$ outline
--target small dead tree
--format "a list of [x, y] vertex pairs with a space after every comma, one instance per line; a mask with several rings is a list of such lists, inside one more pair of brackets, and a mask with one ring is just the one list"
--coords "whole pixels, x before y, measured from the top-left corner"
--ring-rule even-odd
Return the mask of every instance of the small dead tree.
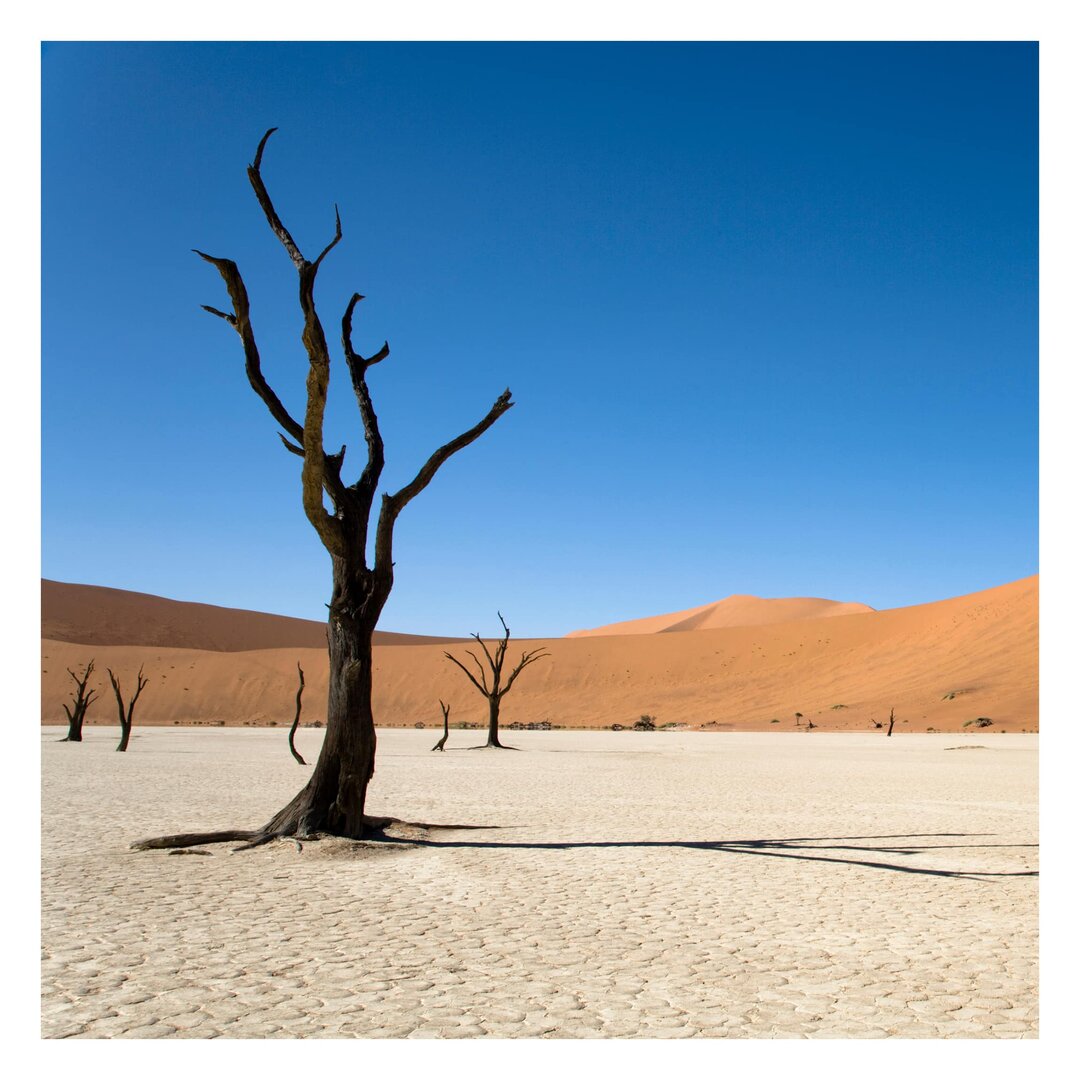
[[298, 661], [297, 666], [299, 677], [299, 685], [296, 697], [296, 703], [295, 716], [288, 737], [290, 751], [295, 760], [302, 765], [306, 765], [306, 761], [295, 748], [294, 740], [301, 716], [301, 701], [305, 683], [303, 671]]
[[893, 731], [893, 727], [895, 722], [894, 710], [890, 708], [889, 722], [887, 732], [886, 731], [887, 736], [891, 736]]
[[71, 669], [67, 669], [69, 674], [76, 684], [76, 690], [72, 695], [73, 699], [71, 707], [66, 703], [62, 706], [67, 716], [69, 727], [67, 736], [59, 741], [82, 742], [82, 727], [89, 705], [95, 700], [96, 690], [87, 690], [87, 685], [94, 668], [94, 660], [90, 659], [81, 677], [76, 675]]
[[448, 739], [450, 706], [444, 703], [440, 700], [440, 705], [443, 717], [443, 735], [436, 744], [432, 747], [432, 751], [445, 751], [445, 745]]
[[817, 727], [810, 718], [807, 718], [807, 731], [812, 730]]
[[124, 753], [128, 747], [132, 726], [134, 709], [138, 698], [149, 681], [143, 677], [143, 669], [141, 665], [137, 677], [137, 687], [125, 710], [125, 706], [119, 680], [109, 668], [107, 668], [108, 675], [113, 688], [117, 703], [121, 730], [121, 738], [116, 750]]
[[794, 716], [795, 718], [795, 726], [801, 726], [800, 722], [803, 716], [802, 712], [795, 712]]
[[467, 650], [479, 673], [479, 681], [466, 666], [448, 652], [443, 653], [447, 659], [459, 667], [474, 686], [488, 699], [489, 707], [488, 740], [484, 747], [505, 748], [498, 738], [499, 712], [502, 698], [507, 694], [523, 669], [549, 654], [542, 648], [524, 652], [520, 661], [503, 684], [503, 673], [510, 632], [501, 612], [497, 614], [504, 630], [504, 635], [495, 648], [494, 656], [478, 633], [471, 634], [483, 650], [491, 676], [491, 685], [489, 686], [484, 666], [473, 651]]

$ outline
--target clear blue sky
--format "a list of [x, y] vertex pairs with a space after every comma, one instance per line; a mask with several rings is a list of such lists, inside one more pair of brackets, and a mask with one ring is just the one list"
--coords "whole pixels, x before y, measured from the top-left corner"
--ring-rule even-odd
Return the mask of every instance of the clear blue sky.
[[[305, 368], [293, 266], [266, 226], [244, 173], [264, 129], [277, 125], [262, 171], [284, 221], [310, 256], [330, 239], [336, 201], [346, 234], [321, 271], [317, 296], [332, 341], [350, 293], [365, 293], [355, 337], [365, 352], [389, 339], [393, 356], [370, 374], [394, 489], [409, 480], [433, 448], [476, 422], [506, 385], [519, 403], [485, 437], [453, 458], [398, 522], [396, 585], [381, 625], [411, 632], [494, 632], [500, 608], [516, 635], [541, 635], [702, 604], [735, 593], [821, 596], [893, 608], [992, 587], [1037, 571], [1037, 47], [1030, 44], [731, 44], [149, 44], [48, 44], [43, 51], [42, 575], [320, 619], [329, 596], [329, 562], [300, 507], [299, 461], [281, 449], [274, 422], [247, 385], [238, 337], [198, 305], [227, 306], [221, 279], [190, 248], [234, 258], [246, 277], [267, 378], [295, 413], [302, 413]], [[332, 390], [326, 445], [349, 444], [348, 479], [362, 463], [362, 434], [342, 364]]]

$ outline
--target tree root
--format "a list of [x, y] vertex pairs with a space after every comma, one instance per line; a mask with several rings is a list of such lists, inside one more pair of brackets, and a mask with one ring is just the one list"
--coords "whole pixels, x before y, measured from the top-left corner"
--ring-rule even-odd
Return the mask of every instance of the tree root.
[[134, 850], [173, 849], [236, 841], [245, 841], [250, 842], [262, 835], [259, 831], [247, 830], [226, 830], [224, 831], [199, 833], [175, 834], [134, 842], [129, 846]]
[[[322, 836], [334, 835], [329, 833], [316, 833], [301, 835], [293, 827], [277, 831], [255, 830], [228, 830], [212, 832], [176, 834], [148, 839], [131, 843], [130, 848], [137, 851], [183, 849], [212, 844], [242, 841], [240, 846], [233, 848], [234, 852], [250, 850], [277, 839], [291, 839], [302, 851], [301, 841], [316, 841]], [[380, 835], [390, 826], [395, 825], [426, 830], [453, 830], [493, 828], [498, 826], [409, 822], [390, 816], [376, 816], [364, 815], [364, 828], [372, 833], [372, 839], [381, 839]]]

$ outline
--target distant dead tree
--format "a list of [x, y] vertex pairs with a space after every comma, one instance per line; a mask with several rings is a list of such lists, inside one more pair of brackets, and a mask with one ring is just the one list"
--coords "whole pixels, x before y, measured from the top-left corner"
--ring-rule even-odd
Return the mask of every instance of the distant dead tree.
[[[373, 634], [394, 582], [393, 530], [403, 509], [426, 488], [450, 457], [475, 441], [514, 405], [507, 388], [478, 423], [435, 450], [412, 479], [395, 493], [383, 493], [376, 522], [371, 517], [384, 465], [384, 446], [367, 381], [367, 371], [390, 356], [387, 342], [368, 358], [353, 348], [353, 314], [363, 295], [354, 292], [341, 318], [341, 344], [366, 443], [367, 460], [358, 479], [350, 485], [341, 477], [346, 447], [330, 454], [324, 447], [324, 423], [332, 359], [314, 297], [316, 277], [323, 261], [342, 238], [341, 219], [335, 208], [335, 233], [313, 262], [307, 259], [277, 213], [261, 174], [264, 149], [275, 127], [264, 133], [246, 173], [263, 215], [297, 271], [303, 327], [301, 338], [306, 358], [306, 400], [302, 417], [298, 420], [269, 385], [261, 369], [245, 283], [236, 262], [196, 251], [223, 278], [232, 310], [205, 309], [236, 331], [242, 343], [248, 381], [279, 427], [284, 448], [301, 459], [300, 483], [304, 513], [331, 557], [332, 589], [328, 622], [329, 669], [326, 734], [310, 779], [294, 798], [259, 829], [173, 835], [135, 843], [137, 849], [190, 847], [194, 844], [240, 840], [251, 846], [280, 837], [309, 837], [319, 832], [359, 840], [367, 827], [385, 825], [390, 819], [364, 819], [366, 792], [375, 768], [376, 734], [372, 708]], [[368, 564], [369, 536], [374, 531], [372, 566]]]
[[443, 735], [436, 744], [432, 747], [432, 751], [445, 751], [445, 745], [448, 739], [450, 706], [444, 703], [440, 700], [440, 705], [443, 717]]
[[472, 650], [466, 650], [479, 672], [479, 682], [470, 670], [449, 652], [444, 653], [447, 659], [461, 669], [470, 681], [488, 700], [489, 708], [488, 739], [485, 747], [504, 748], [498, 738], [499, 712], [502, 698], [506, 695], [524, 668], [549, 654], [542, 648], [524, 652], [520, 661], [503, 684], [503, 675], [506, 653], [510, 636], [509, 629], [500, 611], [498, 616], [504, 630], [504, 635], [497, 645], [493, 655], [479, 635], [475, 633], [471, 635], [483, 649], [491, 676], [491, 683], [489, 687], [484, 666]]
[[891, 736], [893, 730], [894, 722], [895, 724], [894, 710], [890, 709], [889, 723], [888, 725], [887, 736]]
[[795, 726], [801, 726], [800, 722], [803, 716], [802, 712], [795, 712], [794, 716], [795, 718]]
[[883, 727], [883, 723], [876, 721], [872, 716], [870, 719], [870, 723], [874, 728], [879, 730]]
[[107, 668], [108, 675], [113, 688], [117, 703], [121, 730], [121, 738], [116, 750], [124, 753], [128, 747], [132, 727], [134, 708], [139, 696], [149, 681], [143, 677], [143, 669], [141, 665], [137, 675], [137, 687], [125, 710], [125, 705], [119, 680], [109, 668]]
[[295, 748], [294, 740], [301, 716], [301, 701], [305, 683], [303, 671], [298, 661], [297, 668], [299, 675], [299, 685], [296, 698], [295, 716], [288, 737], [290, 751], [295, 760], [303, 766], [307, 763]]
[[87, 685], [94, 668], [94, 660], [90, 659], [82, 675], [78, 677], [69, 667], [68, 672], [76, 685], [76, 690], [72, 695], [73, 701], [70, 708], [66, 702], [63, 707], [68, 719], [69, 727], [67, 736], [59, 741], [82, 742], [82, 727], [89, 705], [95, 700], [96, 690], [87, 690]]
[[807, 731], [812, 730], [817, 727], [810, 718], [807, 718]]

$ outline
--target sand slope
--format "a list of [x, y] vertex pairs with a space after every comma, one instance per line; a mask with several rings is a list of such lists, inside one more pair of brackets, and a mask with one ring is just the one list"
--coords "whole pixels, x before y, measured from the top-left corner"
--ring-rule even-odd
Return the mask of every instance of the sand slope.
[[582, 637], [641, 634], [766, 625], [783, 622], [869, 612], [875, 610], [864, 604], [853, 602], [841, 602], [817, 598], [787, 598], [767, 599], [749, 595], [733, 595], [723, 600], [678, 612], [609, 624], [597, 628], [572, 631], [567, 637]]
[[[1038, 729], [1038, 576], [996, 588], [925, 605], [768, 624], [671, 633], [553, 639], [543, 642], [552, 655], [529, 668], [503, 703], [503, 724], [546, 720], [570, 728], [632, 724], [643, 712], [655, 715], [658, 723], [676, 723], [713, 730], [793, 730], [796, 710], [827, 730], [869, 730], [870, 717], [885, 721], [892, 706], [898, 713], [897, 731], [956, 730], [979, 716], [993, 719], [989, 733]], [[89, 722], [116, 724], [115, 705], [107, 686], [106, 665], [130, 682], [141, 663], [152, 681], [138, 704], [136, 723], [291, 724], [298, 660], [307, 675], [304, 722], [324, 718], [327, 677], [326, 650], [299, 646], [228, 653], [145, 645], [44, 641], [42, 670], [42, 722], [60, 723], [71, 680], [65, 670], [95, 658], [101, 699], [91, 707]], [[423, 645], [375, 648], [375, 709], [381, 726], [441, 725], [438, 698], [451, 702], [453, 721], [484, 722], [486, 703], [442, 654], [448, 648], [462, 656], [467, 645]]]
[[[174, 600], [141, 593], [103, 587], [64, 583], [42, 579], [42, 638], [89, 645], [137, 645], [230, 652], [286, 648], [326, 648], [325, 622]], [[435, 643], [466, 639], [430, 637], [375, 631], [376, 643], [383, 645]]]

